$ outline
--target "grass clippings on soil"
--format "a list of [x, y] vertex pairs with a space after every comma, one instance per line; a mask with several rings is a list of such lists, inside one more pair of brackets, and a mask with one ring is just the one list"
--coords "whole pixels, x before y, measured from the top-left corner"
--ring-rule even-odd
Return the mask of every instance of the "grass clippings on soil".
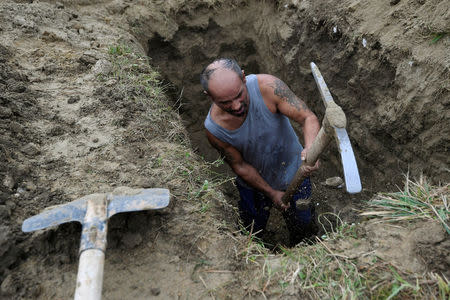
[[[348, 254], [340, 248], [340, 244], [346, 240], [358, 241], [363, 238], [358, 231], [358, 224], [349, 224], [343, 221], [337, 216], [332, 217], [339, 220], [334, 228], [320, 238], [316, 238], [310, 244], [302, 243], [293, 248], [281, 248], [281, 252], [277, 254], [271, 253], [256, 237], [249, 237], [248, 242], [244, 247], [241, 253], [244, 261], [253, 268], [253, 273], [245, 275], [247, 291], [250, 295], [259, 294], [266, 298], [272, 297], [299, 296], [312, 299], [434, 299], [447, 299], [450, 295], [449, 280], [443, 276], [435, 273], [417, 274], [403, 270], [375, 255], [375, 251], [367, 251], [356, 256]], [[324, 223], [328, 217], [322, 216]]]
[[429, 219], [438, 220], [445, 229], [448, 234], [450, 234], [449, 220], [450, 216], [450, 207], [447, 199], [450, 192], [450, 184], [445, 184], [441, 186], [431, 186], [423, 176], [417, 181], [412, 181], [407, 175], [405, 185], [403, 191], [388, 193], [380, 193], [372, 200], [368, 204], [376, 210], [360, 213], [364, 216], [376, 216], [383, 220], [392, 222], [407, 221], [419, 219]]

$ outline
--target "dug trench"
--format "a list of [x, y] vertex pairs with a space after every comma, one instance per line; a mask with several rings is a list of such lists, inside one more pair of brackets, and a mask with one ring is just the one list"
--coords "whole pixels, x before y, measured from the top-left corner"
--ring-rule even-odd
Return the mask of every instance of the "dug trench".
[[[343, 107], [348, 119], [348, 130], [357, 159], [364, 191], [356, 196], [321, 184], [327, 177], [342, 176], [336, 148], [332, 145], [321, 155], [321, 169], [313, 178], [313, 200], [317, 207], [317, 214], [332, 213], [347, 222], [358, 222], [357, 209], [376, 192], [396, 190], [408, 171], [413, 177], [423, 173], [436, 182], [448, 182], [449, 88], [441, 79], [449, 76], [448, 58], [445, 53], [448, 37], [430, 47], [428, 40], [413, 47], [408, 41], [412, 36], [429, 34], [421, 26], [448, 33], [444, 16], [436, 16], [433, 8], [443, 4], [439, 1], [411, 1], [377, 7], [350, 1], [330, 6], [328, 2], [282, 1], [275, 2], [235, 1], [226, 5], [219, 1], [209, 4], [199, 1], [142, 1], [132, 4], [127, 1], [71, 1], [23, 3], [8, 1], [1, 4], [2, 26], [1, 68], [2, 105], [1, 109], [2, 189], [0, 206], [1, 222], [1, 296], [5, 298], [71, 298], [75, 285], [80, 225], [68, 224], [30, 235], [19, 232], [23, 220], [48, 206], [62, 204], [93, 192], [106, 192], [119, 185], [142, 187], [169, 187], [172, 195], [170, 208], [160, 212], [143, 212], [113, 217], [110, 222], [103, 297], [113, 299], [160, 297], [188, 299], [207, 297], [225, 298], [259, 297], [258, 288], [249, 279], [254, 273], [243, 263], [242, 254], [248, 246], [248, 237], [240, 234], [235, 214], [236, 192], [230, 183], [217, 192], [204, 184], [223, 180], [207, 169], [208, 164], [219, 156], [206, 142], [202, 124], [210, 104], [203, 94], [197, 79], [203, 67], [217, 57], [234, 57], [247, 73], [269, 73], [280, 77], [322, 120], [324, 108], [309, 68], [311, 60], [318, 65], [337, 103]], [[427, 224], [416, 230], [378, 229], [373, 225], [367, 229], [367, 241], [360, 241], [368, 250], [375, 248], [398, 265], [407, 269], [448, 272], [448, 235], [442, 235], [441, 228]], [[147, 95], [145, 83], [155, 76], [149, 64], [157, 68], [171, 86], [172, 101], [158, 93]], [[286, 244], [287, 232], [277, 211], [273, 210], [267, 239], [271, 245]], [[403, 38], [399, 31], [407, 27], [411, 29]], [[404, 238], [402, 245], [392, 246], [399, 237]], [[349, 254], [361, 249], [349, 245]], [[218, 171], [230, 174], [223, 164]], [[365, 21], [378, 25], [368, 29]], [[417, 18], [406, 17], [420, 11]], [[384, 23], [375, 22], [380, 14]], [[390, 26], [398, 21], [407, 25]], [[429, 232], [429, 239], [419, 238]], [[136, 82], [142, 73], [145, 80]], [[280, 296], [275, 287], [273, 297]]]
[[[306, 9], [307, 4], [296, 6], [291, 4], [281, 8], [274, 4], [250, 2], [233, 8], [217, 9], [198, 7], [192, 12], [184, 11], [172, 19], [172, 23], [163, 28], [137, 22], [141, 35], [137, 37], [142, 41], [151, 60], [168, 82], [173, 104], [180, 112], [194, 149], [210, 162], [219, 158], [218, 154], [209, 144], [206, 138], [203, 123], [211, 104], [203, 93], [199, 81], [199, 75], [204, 67], [215, 59], [221, 57], [230, 57], [235, 59], [247, 74], [268, 73], [281, 78], [323, 120], [324, 106], [309, 67], [311, 60], [319, 66], [336, 102], [344, 109], [348, 122], [348, 130], [357, 160], [364, 191], [354, 196], [323, 184], [327, 178], [343, 175], [339, 154], [334, 141], [321, 156], [321, 170], [314, 175], [314, 191], [313, 201], [317, 206], [318, 214], [326, 212], [338, 213], [350, 222], [356, 221], [355, 210], [363, 200], [379, 191], [394, 190], [401, 185], [407, 172], [413, 177], [424, 173], [438, 181], [446, 181], [448, 177], [448, 158], [444, 158], [448, 147], [448, 141], [442, 133], [449, 130], [435, 120], [445, 118], [438, 113], [440, 109], [447, 106], [448, 90], [443, 90], [439, 83], [427, 82], [427, 87], [413, 88], [404, 68], [405, 53], [394, 53], [389, 49], [384, 49], [377, 39], [351, 36], [350, 25], [342, 26], [343, 15], [333, 22], [319, 15], [312, 17], [311, 12], [317, 13], [318, 9]], [[286, 229], [276, 210], [268, 227], [269, 244], [286, 243]], [[226, 188], [227, 195], [234, 201], [239, 197], [230, 183]], [[218, 171], [233, 175], [229, 168], [222, 166]], [[432, 72], [425, 66], [414, 66], [422, 72]], [[297, 124], [293, 125], [301, 138], [301, 130]], [[441, 71], [444, 77], [448, 75], [448, 68]], [[145, 28], [159, 28], [149, 32]], [[431, 138], [437, 134], [441, 138]], [[418, 139], [422, 142], [419, 148]]]
[[[243, 24], [231, 24], [229, 29], [219, 27], [212, 18], [203, 32], [187, 26], [176, 33], [171, 41], [165, 41], [158, 33], [148, 41], [148, 51], [152, 65], [157, 67], [164, 76], [168, 93], [171, 97], [172, 104], [179, 111], [189, 135], [190, 140], [194, 150], [211, 163], [221, 158], [216, 151], [207, 141], [203, 122], [211, 104], [203, 92], [198, 80], [201, 69], [217, 57], [231, 57], [242, 63], [242, 67], [247, 74], [259, 74], [263, 69], [265, 73], [276, 74], [281, 78], [279, 71], [289, 67], [282, 65], [278, 71], [264, 64], [271, 55], [270, 45], [261, 45], [257, 48], [264, 52], [259, 53], [256, 46], [257, 40], [251, 38], [252, 34], [245, 30], [240, 32], [232, 28], [241, 28]], [[380, 182], [370, 179], [374, 174], [367, 171], [373, 168], [361, 168], [361, 177], [365, 179], [363, 184], [371, 186], [358, 195], [350, 195], [345, 193], [342, 184], [339, 188], [327, 186], [324, 181], [329, 177], [343, 176], [339, 155], [335, 145], [331, 142], [328, 150], [321, 157], [321, 169], [314, 177], [314, 194], [312, 199], [318, 216], [322, 213], [333, 213], [350, 222], [356, 222], [356, 208], [362, 199], [368, 199], [378, 189], [372, 185], [377, 184], [379, 190], [387, 185], [398, 185], [401, 181], [384, 180]], [[284, 246], [289, 244], [287, 228], [279, 211], [272, 209], [271, 216], [267, 229], [263, 235], [263, 241], [275, 251], [280, 244]], [[233, 181], [229, 181], [221, 186], [229, 202], [236, 206], [239, 195]], [[196, 44], [188, 43], [192, 40], [202, 39], [206, 45], [216, 45], [217, 51], [206, 56], [203, 50]], [[314, 97], [320, 105], [312, 105], [317, 108], [319, 115], [323, 115], [324, 109], [320, 95], [312, 89], [309, 96], [307, 92], [304, 97]], [[296, 78], [304, 84], [315, 85], [307, 76], [312, 77], [311, 71], [299, 76], [294, 69], [292, 78]], [[214, 168], [215, 172], [223, 173], [230, 177], [235, 176], [227, 164], [223, 163]], [[292, 79], [293, 88], [299, 92], [302, 87], [297, 84]], [[300, 138], [301, 130], [297, 124], [293, 124]], [[176, 48], [177, 44], [187, 48]], [[322, 232], [319, 225], [317, 235]], [[179, 53], [190, 53], [183, 55]], [[362, 166], [366, 165], [360, 162]]]

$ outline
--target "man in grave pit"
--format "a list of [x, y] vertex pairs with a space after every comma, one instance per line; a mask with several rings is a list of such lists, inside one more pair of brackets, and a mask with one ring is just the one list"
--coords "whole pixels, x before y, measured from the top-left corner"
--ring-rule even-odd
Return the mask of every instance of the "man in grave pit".
[[[287, 206], [282, 201], [283, 195], [298, 169], [305, 160], [309, 149], [320, 128], [317, 117], [300, 98], [295, 95], [283, 81], [274, 76], [266, 74], [246, 75], [234, 59], [220, 58], [215, 60], [203, 70], [200, 80], [205, 94], [213, 102], [204, 123], [207, 137], [211, 145], [218, 150], [237, 176], [236, 183], [240, 195], [239, 210], [243, 225], [254, 233], [259, 234], [265, 230], [270, 213], [270, 209], [273, 205], [282, 212], [290, 233], [290, 244], [295, 244], [305, 237], [311, 235], [314, 213], [314, 207], [299, 211], [294, 203], [298, 199], [305, 199], [311, 197], [311, 188], [310, 177], [306, 178]], [[304, 148], [301, 144], [290, 123], [289, 119], [300, 124], [303, 132]], [[319, 167], [318, 163], [314, 166], [302, 165], [308, 176]]]

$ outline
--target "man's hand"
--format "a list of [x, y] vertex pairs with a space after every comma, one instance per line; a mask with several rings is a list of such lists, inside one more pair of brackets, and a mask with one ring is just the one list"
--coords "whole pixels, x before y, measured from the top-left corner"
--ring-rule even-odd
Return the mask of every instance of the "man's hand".
[[302, 165], [300, 167], [303, 171], [305, 175], [305, 176], [309, 176], [315, 171], [319, 169], [320, 163], [318, 159], [313, 167], [306, 164], [306, 158], [309, 148], [304, 148], [301, 154]]
[[287, 205], [283, 203], [282, 198], [285, 193], [284, 192], [275, 190], [271, 196], [271, 198], [276, 208], [283, 212], [284, 211], [285, 211], [289, 208], [290, 204], [288, 203]]

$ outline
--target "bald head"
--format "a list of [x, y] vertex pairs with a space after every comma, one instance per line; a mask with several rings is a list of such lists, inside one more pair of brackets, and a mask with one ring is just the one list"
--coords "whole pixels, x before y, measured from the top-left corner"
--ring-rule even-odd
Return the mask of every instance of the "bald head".
[[[241, 69], [237, 63], [234, 59], [226, 58], [220, 58], [215, 60], [205, 68], [202, 72], [200, 76], [200, 81], [205, 92], [210, 93], [210, 81], [214, 78], [216, 80], [229, 79], [232, 72], [236, 76], [242, 80], [243, 78], [243, 74]], [[230, 76], [222, 77], [228, 72], [221, 72], [223, 71], [229, 71]]]
[[208, 94], [214, 99], [234, 99], [239, 93], [243, 87], [243, 79], [239, 76], [234, 71], [226, 69], [219, 69], [214, 72], [210, 78], [208, 85]]
[[249, 106], [249, 100], [244, 73], [239, 66], [234, 60], [221, 58], [216, 60], [205, 68], [201, 75], [201, 82], [205, 92], [218, 108], [222, 111], [237, 117], [245, 117]]

